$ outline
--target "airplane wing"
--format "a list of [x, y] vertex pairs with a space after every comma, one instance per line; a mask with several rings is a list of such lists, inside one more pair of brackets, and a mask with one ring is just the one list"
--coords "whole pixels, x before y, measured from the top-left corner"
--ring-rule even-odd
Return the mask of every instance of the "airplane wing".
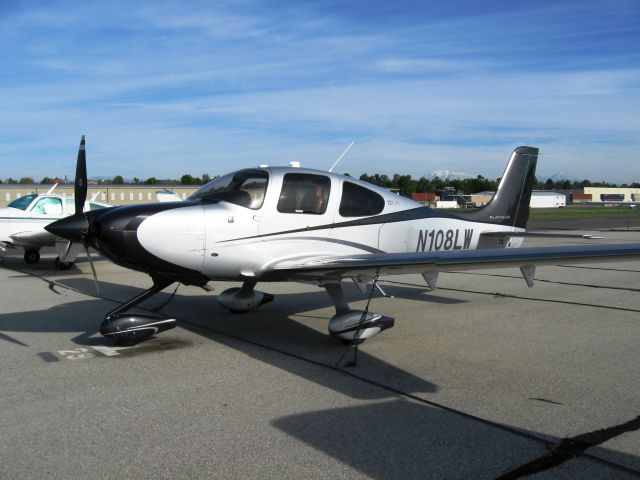
[[39, 230], [20, 232], [9, 235], [15, 246], [19, 246], [38, 247], [51, 246], [55, 245], [56, 239], [57, 237], [43, 229]]
[[269, 276], [293, 279], [311, 279], [327, 281], [338, 281], [344, 278], [371, 277], [378, 275], [390, 275], [446, 271], [512, 267], [520, 267], [526, 280], [525, 271], [539, 265], [551, 265], [635, 260], [640, 259], [640, 244], [607, 244], [546, 247], [506, 248], [431, 252], [421, 252], [366, 254], [349, 256], [321, 256], [284, 260], [272, 265], [265, 274]]

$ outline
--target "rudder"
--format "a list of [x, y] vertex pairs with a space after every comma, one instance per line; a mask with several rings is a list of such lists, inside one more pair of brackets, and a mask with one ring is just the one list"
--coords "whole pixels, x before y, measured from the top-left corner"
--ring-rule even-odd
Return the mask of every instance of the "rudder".
[[528, 220], [530, 201], [535, 179], [535, 172], [539, 148], [522, 146], [514, 150], [504, 172], [496, 193], [488, 204], [477, 210], [459, 215], [466, 220], [510, 226], [524, 229]]

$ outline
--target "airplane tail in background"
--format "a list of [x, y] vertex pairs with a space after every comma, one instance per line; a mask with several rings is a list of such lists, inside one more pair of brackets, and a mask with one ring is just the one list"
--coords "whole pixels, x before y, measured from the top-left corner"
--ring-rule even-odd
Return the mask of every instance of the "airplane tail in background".
[[490, 202], [483, 207], [473, 211], [458, 214], [466, 220], [497, 224], [525, 229], [529, 214], [530, 201], [534, 182], [538, 153], [538, 148], [522, 146], [515, 149], [504, 172], [496, 193]]

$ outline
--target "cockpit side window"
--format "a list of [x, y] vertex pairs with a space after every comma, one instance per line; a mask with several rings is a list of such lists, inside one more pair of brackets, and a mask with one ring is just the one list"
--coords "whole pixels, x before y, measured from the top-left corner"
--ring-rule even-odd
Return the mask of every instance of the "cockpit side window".
[[382, 196], [375, 192], [357, 184], [346, 181], [344, 181], [341, 201], [339, 209], [339, 214], [343, 217], [354, 217], [376, 215], [384, 210], [385, 202]]
[[292, 213], [313, 214], [320, 215], [326, 212], [331, 186], [330, 178], [322, 175], [298, 173], [289, 173], [284, 176], [283, 184], [277, 207], [278, 212], [283, 213]]
[[33, 213], [41, 215], [61, 215], [63, 211], [62, 206], [62, 201], [60, 198], [50, 197], [44, 197], [39, 200], [35, 205], [32, 210]]
[[26, 210], [27, 208], [38, 195], [39, 194], [29, 194], [18, 198], [7, 205], [9, 207], [18, 209], [22, 210]]
[[269, 177], [267, 171], [252, 169], [246, 169], [223, 176], [213, 180], [202, 187], [189, 197], [189, 200], [219, 201], [223, 201], [256, 210], [262, 207], [268, 183]]

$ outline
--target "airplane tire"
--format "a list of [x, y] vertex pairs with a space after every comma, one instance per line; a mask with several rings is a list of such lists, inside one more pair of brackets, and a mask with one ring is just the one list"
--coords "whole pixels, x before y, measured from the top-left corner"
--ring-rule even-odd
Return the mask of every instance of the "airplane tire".
[[25, 251], [24, 257], [24, 261], [28, 264], [33, 264], [37, 263], [40, 259], [40, 255], [38, 251], [36, 250], [30, 249]]
[[61, 263], [60, 258], [61, 257], [57, 256], [54, 262], [54, 265], [57, 270], [68, 270], [72, 267], [73, 263], [74, 262], [62, 262]]

